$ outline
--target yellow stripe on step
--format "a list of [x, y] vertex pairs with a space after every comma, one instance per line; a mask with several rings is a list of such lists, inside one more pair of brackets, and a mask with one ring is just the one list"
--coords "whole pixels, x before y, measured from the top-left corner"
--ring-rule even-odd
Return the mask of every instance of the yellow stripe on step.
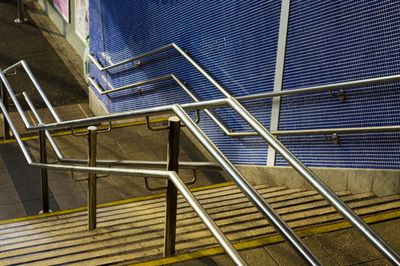
[[[219, 255], [224, 253], [224, 250], [220, 247], [212, 247], [214, 248], [209, 248], [192, 252], [181, 254], [171, 257], [164, 258], [150, 261], [131, 264], [131, 266], [155, 266], [173, 264], [209, 256]], [[350, 223], [345, 221], [330, 224], [312, 227], [295, 231], [298, 236], [303, 237], [345, 229], [352, 227]], [[234, 244], [234, 246], [237, 250], [242, 250], [259, 247], [267, 245], [279, 243], [284, 241], [281, 235], [274, 235], [242, 242]], [[390, 220], [400, 218], [400, 210], [390, 212], [382, 213], [362, 218], [366, 223], [371, 224]]]

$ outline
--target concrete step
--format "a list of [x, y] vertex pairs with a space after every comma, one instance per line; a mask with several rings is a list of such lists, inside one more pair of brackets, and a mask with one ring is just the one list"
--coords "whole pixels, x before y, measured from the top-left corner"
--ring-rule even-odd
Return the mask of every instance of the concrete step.
[[[87, 215], [85, 210], [66, 211], [14, 221], [0, 222], [0, 265], [28, 264], [33, 265], [81, 264], [88, 265], [117, 264], [130, 264], [162, 258], [165, 198], [162, 194], [140, 199], [136, 199], [122, 203], [99, 206], [98, 213], [98, 229], [92, 232], [87, 231]], [[267, 237], [276, 237], [276, 232], [234, 185], [228, 183], [217, 186], [197, 189], [193, 193], [228, 238], [235, 243], [244, 243]], [[296, 230], [319, 226], [342, 220], [341, 216], [324, 200], [316, 192], [302, 189], [291, 189], [284, 187], [269, 187], [265, 185], [259, 185], [255, 188], [287, 222]], [[177, 222], [177, 253], [182, 254], [215, 248], [220, 249], [215, 240], [183, 198], [179, 195]], [[365, 193], [353, 195], [346, 191], [337, 194], [360, 215], [370, 215], [400, 209], [400, 195], [377, 197], [372, 193]]]

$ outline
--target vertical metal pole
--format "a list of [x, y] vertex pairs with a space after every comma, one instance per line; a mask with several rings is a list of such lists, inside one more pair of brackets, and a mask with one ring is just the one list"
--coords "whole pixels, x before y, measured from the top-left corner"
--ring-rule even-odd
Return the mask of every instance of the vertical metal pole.
[[[284, 70], [286, 50], [287, 39], [289, 22], [290, 10], [290, 0], [282, 0], [281, 5], [281, 10], [279, 31], [278, 40], [276, 61], [274, 83], [274, 92], [281, 92], [283, 85]], [[271, 98], [272, 99], [271, 119], [270, 126], [270, 131], [274, 131], [278, 130], [279, 126], [281, 103], [281, 96]], [[270, 144], [268, 148], [267, 162], [267, 166], [274, 166], [276, 158], [276, 152]]]
[[23, 0], [17, 0], [17, 18], [13, 21], [16, 23], [24, 23], [28, 21], [26, 20], [28, 19], [24, 18], [24, 5]]
[[[9, 110], [8, 100], [8, 96], [7, 91], [5, 87], [1, 81], [0, 80], [0, 85], [2, 101], [7, 111]], [[3, 122], [4, 138], [5, 140], [10, 139], [10, 127], [3, 114]]]
[[[166, 210], [166, 216], [164, 238], [164, 256], [170, 256], [175, 254], [176, 226], [177, 204], [177, 189], [171, 180], [168, 180], [167, 187]], [[169, 131], [168, 142], [167, 165], [167, 170], [174, 171], [178, 173], [179, 163], [179, 153], [180, 131], [180, 120], [177, 116], [173, 116], [169, 118]]]
[[[44, 168], [41, 168], [41, 182], [42, 202], [42, 212], [44, 213], [48, 213], [49, 211], [49, 199], [48, 178], [48, 170]], [[40, 158], [40, 162], [44, 164], [47, 164], [47, 158], [46, 139], [45, 131], [40, 129], [39, 133], [39, 142]]]
[[[89, 220], [88, 225], [89, 230], [93, 230], [96, 229], [96, 215], [97, 193], [97, 178], [95, 173], [89, 173], [88, 176], [88, 216]], [[92, 167], [96, 166], [97, 134], [97, 127], [91, 125], [88, 129], [88, 167]]]

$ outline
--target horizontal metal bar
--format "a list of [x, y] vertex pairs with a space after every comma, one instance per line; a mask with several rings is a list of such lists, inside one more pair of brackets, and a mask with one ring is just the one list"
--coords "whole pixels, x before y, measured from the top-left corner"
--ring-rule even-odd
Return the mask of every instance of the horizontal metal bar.
[[331, 90], [344, 89], [358, 87], [366, 86], [376, 84], [388, 83], [400, 80], [400, 75], [393, 75], [389, 76], [381, 77], [359, 80], [351, 81], [339, 83], [323, 85], [319, 86], [304, 88], [295, 89], [287, 90], [283, 90], [279, 92], [271, 92], [259, 93], [250, 95], [235, 97], [239, 101], [244, 101], [257, 99], [277, 97], [280, 96], [285, 96], [301, 94], [305, 94], [309, 93], [326, 91]]
[[322, 134], [345, 133], [364, 133], [387, 132], [399, 132], [400, 130], [400, 126], [376, 126], [374, 127], [364, 127], [346, 128], [342, 128], [320, 129], [316, 129], [294, 130], [286, 130], [272, 131], [271, 133], [274, 135], [280, 136], [285, 135], [318, 135]]
[[[130, 118], [143, 117], [151, 115], [153, 116], [156, 115], [169, 114], [173, 113], [172, 109], [174, 105], [164, 105], [166, 106], [161, 106], [136, 110], [117, 113], [110, 114], [102, 116], [92, 117], [80, 119], [65, 121], [57, 123], [50, 123], [45, 125], [31, 126], [26, 128], [29, 130], [54, 129], [59, 129], [68, 128], [72, 126], [76, 127], [79, 126], [85, 126], [102, 122], [106, 122], [118, 120], [126, 118]], [[227, 105], [227, 99], [216, 99], [218, 100], [213, 100], [198, 102], [183, 104], [180, 106], [187, 111], [195, 111], [198, 109], [203, 109], [221, 107]]]
[[93, 78], [89, 77], [88, 79], [91, 84], [98, 92], [98, 93], [102, 95], [109, 94], [117, 92], [124, 90], [142, 86], [160, 82], [172, 79], [171, 75], [166, 75], [162, 76], [146, 80], [133, 83], [116, 88], [109, 90], [102, 90], [102, 89]]
[[[118, 113], [102, 116], [72, 120], [59, 123], [51, 123], [44, 125], [33, 126], [26, 128], [29, 130], [52, 129], [57, 129], [68, 128], [72, 126], [81, 126], [122, 119], [126, 118], [143, 117], [150, 115], [158, 115], [172, 113], [172, 105], [165, 105], [167, 106], [156, 107]], [[380, 132], [393, 132], [400, 131], [399, 126], [383, 126], [379, 127], [371, 127], [349, 128], [321, 129], [299, 130], [273, 131], [272, 134], [277, 135], [295, 135], [318, 134], [341, 133], [357, 133]], [[180, 106], [187, 111], [193, 111], [199, 109], [222, 107], [227, 105], [227, 99], [220, 99], [216, 100], [213, 100], [183, 104]], [[252, 133], [252, 137], [258, 135], [257, 133]], [[238, 132], [236, 133], [239, 135], [242, 133]], [[210, 117], [213, 117], [212, 113]]]
[[[167, 164], [163, 161], [144, 161], [122, 160], [105, 160], [99, 159], [95, 162], [99, 165], [106, 165], [125, 166], [129, 166], [155, 168], [165, 168]], [[211, 162], [185, 162], [183, 161], [179, 163], [179, 169], [192, 169], [205, 171], [209, 171], [222, 170], [219, 164]], [[61, 161], [66, 163], [70, 163], [87, 164], [88, 160], [86, 159], [62, 159]]]
[[[363, 86], [388, 82], [392, 82], [400, 80], [400, 75], [393, 75], [389, 76], [381, 77], [359, 80], [337, 83], [298, 89], [284, 90], [277, 92], [268, 92], [236, 97], [237, 101], [244, 101], [258, 99], [268, 98], [292, 95], [303, 94], [338, 89], [343, 89]], [[173, 48], [191, 64], [213, 85], [226, 97], [231, 97], [231, 95], [198, 64], [182, 49], [177, 44], [173, 43], [163, 47], [127, 60], [122, 61], [113, 65], [117, 66], [149, 56], [154, 55], [163, 51]], [[255, 136], [258, 134], [252, 131], [240, 132], [235, 132], [228, 130], [211, 111], [205, 110], [206, 114], [218, 125], [225, 135], [232, 137], [238, 137]], [[172, 76], [179, 85], [182, 84], [186, 92], [197, 102], [199, 101], [186, 87], [183, 83], [179, 83], [173, 75]], [[285, 135], [296, 134], [295, 132], [291, 133], [276, 131], [276, 135]], [[100, 90], [99, 86], [94, 86], [99, 92]], [[297, 134], [303, 134], [302, 132]]]
[[150, 56], [155, 55], [173, 48], [172, 44], [169, 44], [159, 48], [142, 54], [125, 60], [119, 62], [105, 67], [103, 67], [93, 55], [89, 54], [88, 56], [89, 58], [95, 65], [100, 71], [108, 70], [131, 62], [138, 61], [142, 59]]

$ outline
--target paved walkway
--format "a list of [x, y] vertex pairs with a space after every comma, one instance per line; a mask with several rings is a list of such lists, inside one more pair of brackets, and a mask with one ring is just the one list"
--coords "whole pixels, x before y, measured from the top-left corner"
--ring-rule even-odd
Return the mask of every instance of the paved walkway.
[[[41, 31], [44, 30], [42, 25], [36, 25], [33, 19], [27, 14], [29, 22], [25, 24], [16, 24], [13, 22], [17, 14], [15, 1], [5, 0], [0, 0], [0, 68], [5, 68], [21, 60], [25, 60], [40, 83], [53, 105], [58, 106], [82, 103], [87, 101], [87, 97], [82, 85], [81, 81], [76, 79], [71, 70], [71, 65], [67, 67], [45, 37], [46, 31]], [[44, 107], [44, 103], [40, 100], [40, 96], [35, 92], [31, 82], [22, 70], [16, 75], [12, 75], [8, 76], [10, 82], [16, 92], [27, 91], [37, 107]], [[71, 48], [68, 52], [72, 55], [75, 54]], [[37, 17], [41, 14], [38, 10], [35, 15]]]

